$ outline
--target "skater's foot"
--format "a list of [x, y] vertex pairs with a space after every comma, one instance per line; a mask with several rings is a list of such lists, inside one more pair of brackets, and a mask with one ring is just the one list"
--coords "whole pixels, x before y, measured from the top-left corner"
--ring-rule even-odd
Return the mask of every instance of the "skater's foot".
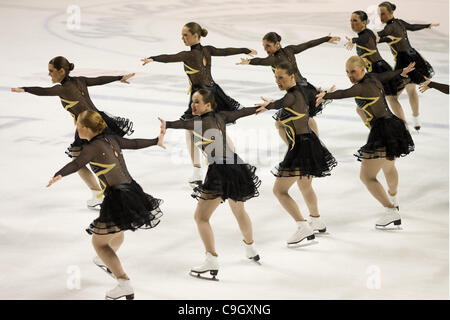
[[206, 252], [206, 256], [205, 260], [203, 264], [197, 267], [193, 267], [191, 270], [191, 275], [200, 277], [201, 278], [205, 279], [206, 278], [199, 275], [209, 272], [212, 277], [211, 280], [216, 280], [216, 277], [218, 273], [219, 268], [218, 257], [211, 254], [212, 253]]
[[326, 232], [326, 226], [325, 224], [320, 217], [310, 216], [310, 219], [309, 224], [312, 230], [315, 231], [322, 233]]
[[382, 227], [380, 228], [386, 227], [391, 224], [393, 224], [397, 226], [401, 225], [401, 219], [398, 208], [385, 208], [385, 212], [383, 216], [376, 221], [376, 227]]
[[397, 193], [393, 195], [388, 191], [388, 197], [390, 201], [394, 206], [398, 211], [399, 209], [399, 204], [397, 196]]
[[108, 268], [98, 256], [97, 256], [93, 258], [94, 265], [95, 264], [104, 271], [110, 276], [114, 279], [116, 279], [116, 278], [109, 268]]
[[87, 207], [92, 210], [100, 210], [100, 208], [104, 198], [101, 190], [91, 190], [92, 192], [92, 198], [88, 200], [87, 201]]
[[420, 130], [421, 126], [420, 120], [419, 116], [414, 116], [412, 117], [413, 121], [413, 125], [415, 130], [418, 131]]
[[134, 298], [134, 290], [131, 285], [130, 280], [121, 279], [117, 279], [118, 283], [118, 285], [114, 288], [106, 293], [105, 299], [110, 300], [116, 300], [125, 297], [127, 301], [128, 300], [133, 300]]
[[203, 179], [202, 171], [201, 167], [193, 167], [193, 171], [192, 176], [188, 179], [188, 183], [190, 184], [192, 188], [194, 188], [202, 183]]
[[307, 221], [298, 221], [297, 223], [298, 227], [296, 232], [286, 241], [288, 245], [292, 244], [296, 244], [304, 240], [304, 239], [311, 240], [315, 239], [314, 233], [309, 224]]
[[248, 244], [244, 241], [243, 240], [244, 244], [246, 253], [246, 257], [255, 261], [256, 262], [260, 261], [260, 257], [256, 250], [253, 242], [250, 244]]

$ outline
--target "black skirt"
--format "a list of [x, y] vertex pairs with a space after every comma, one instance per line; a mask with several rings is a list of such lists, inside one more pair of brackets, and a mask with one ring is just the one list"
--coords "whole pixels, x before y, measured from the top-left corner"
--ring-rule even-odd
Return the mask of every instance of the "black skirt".
[[397, 70], [402, 69], [408, 66], [411, 62], [415, 62], [415, 70], [407, 74], [409, 78], [414, 84], [419, 84], [425, 81], [424, 76], [430, 78], [434, 75], [434, 71], [431, 65], [413, 48], [412, 48], [407, 51], [402, 52], [398, 52], [396, 59], [396, 64], [395, 69]]
[[329, 176], [332, 169], [337, 165], [337, 161], [333, 156], [317, 137], [314, 132], [310, 133], [295, 135], [295, 142], [290, 142], [288, 150], [282, 162], [271, 171], [274, 176], [279, 177], [300, 177], [304, 176], [311, 177], [320, 177]]
[[109, 187], [105, 190], [105, 197], [102, 204], [99, 217], [92, 222], [86, 231], [90, 234], [94, 234], [103, 235], [116, 233], [127, 230], [146, 229], [152, 228], [159, 224], [159, 218], [163, 215], [159, 207], [163, 201], [155, 198], [144, 192], [140, 185], [133, 180], [131, 183], [118, 185]]
[[[105, 134], [114, 134], [118, 135], [122, 137], [126, 135], [130, 135], [134, 132], [133, 127], [133, 122], [126, 118], [112, 116], [102, 111], [98, 111], [98, 112], [106, 123], [107, 127], [104, 131]], [[79, 137], [77, 130], [75, 130], [74, 142], [70, 144], [65, 153], [71, 158], [78, 155], [82, 150], [82, 146], [88, 142], [88, 141]]]
[[385, 158], [388, 160], [393, 160], [396, 158], [405, 156], [414, 150], [414, 143], [410, 134], [403, 121], [394, 115], [377, 119], [372, 122], [368, 139], [366, 144], [359, 149], [355, 155], [360, 162], [363, 159], [372, 159]]
[[326, 102], [322, 102], [319, 106], [316, 107], [316, 96], [319, 92], [316, 87], [315, 87], [311, 84], [309, 82], [306, 82], [302, 83], [297, 83], [297, 86], [303, 94], [307, 103], [308, 103], [309, 107], [308, 114], [309, 112], [309, 117], [313, 117], [322, 112], [323, 108], [327, 103]]
[[[386, 96], [395, 96], [400, 90], [404, 89], [405, 85], [405, 83], [402, 76], [401, 77], [400, 75], [390, 80], [382, 82], [382, 83], [384, 90]], [[375, 73], [381, 73], [391, 71], [393, 70], [391, 66], [384, 60], [380, 60], [372, 64], [372, 72]]]
[[255, 175], [256, 167], [250, 165], [239, 161], [234, 161], [230, 164], [224, 161], [223, 164], [215, 163], [209, 164], [206, 176], [204, 182], [199, 186], [195, 188], [192, 197], [196, 199], [211, 200], [215, 199], [219, 197], [222, 198], [222, 202], [229, 198], [235, 201], [241, 201], [243, 202], [259, 195], [258, 189], [261, 183], [258, 177]]
[[225, 94], [225, 93], [219, 85], [214, 83], [210, 86], [193, 86], [191, 91], [188, 109], [184, 113], [180, 118], [182, 120], [187, 120], [193, 117], [192, 112], [191, 105], [192, 101], [192, 97], [195, 92], [201, 89], [205, 89], [213, 92], [215, 100], [217, 107], [216, 112], [225, 111], [232, 111], [242, 108], [241, 104], [232, 98]]

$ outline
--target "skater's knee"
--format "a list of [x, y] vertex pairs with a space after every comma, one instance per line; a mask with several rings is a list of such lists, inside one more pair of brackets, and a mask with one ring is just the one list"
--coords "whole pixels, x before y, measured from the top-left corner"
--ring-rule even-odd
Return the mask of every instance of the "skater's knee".
[[288, 190], [282, 189], [278, 187], [274, 186], [273, 191], [274, 195], [278, 198], [288, 195]]
[[360, 175], [360, 180], [366, 185], [372, 182], [375, 182], [377, 180], [376, 177], [377, 176], [371, 176], [364, 172], [361, 172]]
[[197, 211], [194, 216], [194, 220], [195, 220], [197, 224], [200, 223], [205, 223], [209, 222], [209, 217], [208, 217], [200, 212]]

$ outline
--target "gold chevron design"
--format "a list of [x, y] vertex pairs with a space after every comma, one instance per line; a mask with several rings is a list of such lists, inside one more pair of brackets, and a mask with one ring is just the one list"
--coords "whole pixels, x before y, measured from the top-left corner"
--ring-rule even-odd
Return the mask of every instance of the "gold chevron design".
[[357, 47], [362, 49], [366, 51], [367, 52], [360, 56], [364, 61], [366, 65], [367, 70], [368, 72], [372, 72], [372, 64], [366, 57], [374, 54], [378, 51], [376, 50], [370, 49], [366, 47], [360, 45], [356, 45]]
[[[200, 70], [195, 69], [191, 67], [184, 63], [184, 67], [185, 73], [189, 75], [198, 73]], [[188, 77], [190, 86], [187, 93], [189, 95], [192, 91], [192, 83]]]
[[206, 164], [209, 165], [208, 158], [207, 154], [206, 153], [201, 146], [203, 145], [207, 145], [215, 141], [215, 140], [208, 139], [199, 134], [194, 131], [193, 130], [193, 134], [198, 138], [202, 140], [195, 143], [195, 146], [199, 148], [202, 152], [205, 157], [206, 161]]
[[394, 37], [394, 40], [393, 40], [387, 44], [390, 46], [391, 50], [392, 51], [394, 56], [394, 60], [398, 59], [397, 58], [398, 53], [392, 46], [392, 45], [397, 43], [403, 39], [400, 37]]
[[100, 193], [95, 197], [100, 198], [103, 196], [106, 186], [106, 184], [98, 177], [101, 175], [103, 175], [107, 173], [113, 169], [116, 165], [115, 163], [111, 164], [103, 164], [94, 162], [90, 162], [90, 164], [103, 168], [105, 169], [96, 173], [96, 175], [98, 178], [102, 186], [102, 192]]
[[[292, 142], [291, 150], [292, 150], [295, 144], [295, 133], [294, 129], [290, 126], [286, 124], [287, 122], [297, 120], [305, 116], [305, 114], [302, 114], [297, 112], [290, 108], [286, 107], [285, 110], [290, 112], [295, 115], [293, 116], [281, 121], [281, 122], [285, 127], [285, 131], [287, 136]], [[289, 128], [289, 132], [288, 130]]]
[[74, 120], [75, 126], [76, 124], [76, 118], [75, 116], [69, 109], [73, 107], [80, 102], [78, 101], [71, 101], [60, 98], [61, 101], [65, 109], [66, 110], [71, 114]]
[[368, 107], [372, 105], [378, 101], [380, 97], [364, 97], [356, 96], [355, 99], [368, 100], [372, 100], [372, 101], [366, 104], [362, 109], [367, 115], [368, 117], [365, 122], [365, 124], [369, 129], [370, 127], [370, 121], [374, 118], [373, 114], [372, 114], [366, 110]]

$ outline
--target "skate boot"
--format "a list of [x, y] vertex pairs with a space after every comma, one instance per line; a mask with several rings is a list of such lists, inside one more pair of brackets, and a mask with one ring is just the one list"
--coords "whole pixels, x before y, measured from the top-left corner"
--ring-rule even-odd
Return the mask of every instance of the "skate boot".
[[244, 244], [247, 258], [250, 259], [255, 260], [253, 261], [258, 262], [260, 259], [260, 257], [256, 250], [253, 242], [250, 244], [248, 244], [244, 241], [243, 240]]
[[119, 299], [126, 296], [126, 300], [133, 300], [134, 298], [134, 291], [131, 285], [130, 280], [118, 279], [117, 278], [118, 284], [115, 288], [114, 288], [106, 293], [105, 299], [108, 300], [115, 300]]
[[304, 240], [304, 239], [311, 240], [315, 239], [314, 233], [309, 224], [307, 221], [298, 221], [297, 223], [298, 227], [297, 231], [287, 240], [287, 245], [296, 244]]
[[91, 190], [92, 192], [92, 198], [88, 200], [87, 201], [87, 207], [92, 210], [100, 210], [100, 208], [104, 198], [101, 190]]
[[[203, 279], [210, 280], [215, 280], [217, 281], [216, 277], [218, 273], [219, 265], [217, 256], [213, 256], [210, 252], [206, 252], [206, 257], [205, 261], [202, 265], [197, 267], [193, 267], [191, 270], [190, 275]], [[208, 272], [208, 270], [212, 278], [202, 276], [201, 274]]]
[[412, 117], [413, 121], [414, 129], [417, 131], [419, 131], [421, 127], [419, 116], [415, 117], [417, 116], [414, 116]]
[[396, 227], [397, 226], [401, 225], [401, 218], [399, 212], [399, 210], [395, 208], [385, 208], [385, 214], [380, 218], [376, 221], [376, 228], [380, 227], [382, 228], [387, 226], [393, 223]]
[[98, 256], [97, 256], [93, 258], [94, 265], [95, 264], [96, 265], [104, 271], [110, 276], [114, 279], [116, 279], [116, 278], [112, 272], [103, 262]]
[[399, 209], [399, 204], [397, 196], [398, 192], [396, 195], [392, 195], [388, 193], [387, 192], [388, 196], [388, 197], [391, 203], [395, 206], [398, 211]]
[[203, 176], [201, 167], [193, 167], [193, 171], [192, 175], [188, 180], [188, 182], [192, 188], [194, 188], [202, 183], [203, 179]]
[[312, 230], [315, 231], [322, 233], [326, 232], [326, 226], [324, 222], [322, 221], [320, 217], [316, 217], [310, 216], [310, 219], [309, 224]]

